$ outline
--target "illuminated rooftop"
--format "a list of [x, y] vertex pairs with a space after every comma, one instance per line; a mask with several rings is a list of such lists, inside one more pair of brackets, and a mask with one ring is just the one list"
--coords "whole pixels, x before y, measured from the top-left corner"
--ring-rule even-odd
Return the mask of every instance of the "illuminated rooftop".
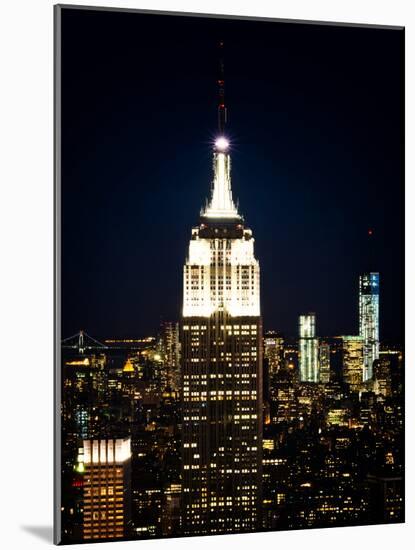
[[230, 156], [228, 151], [229, 147], [229, 142], [223, 135], [215, 141], [215, 149], [213, 161], [214, 169], [214, 177], [210, 201], [204, 212], [202, 213], [204, 217], [221, 219], [236, 218], [240, 218], [232, 197], [230, 170], [231, 166]]
[[131, 358], [128, 358], [123, 368], [123, 372], [134, 372], [134, 367], [130, 359]]

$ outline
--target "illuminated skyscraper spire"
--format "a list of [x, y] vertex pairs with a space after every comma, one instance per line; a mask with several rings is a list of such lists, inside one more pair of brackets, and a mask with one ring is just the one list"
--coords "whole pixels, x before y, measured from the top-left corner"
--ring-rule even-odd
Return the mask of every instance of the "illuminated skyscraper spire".
[[260, 313], [260, 267], [254, 253], [254, 240], [251, 230], [246, 227], [233, 202], [231, 193], [229, 143], [224, 134], [226, 115], [224, 99], [223, 60], [220, 66], [218, 115], [219, 131], [213, 151], [214, 175], [210, 202], [202, 212], [198, 226], [192, 228], [188, 254], [183, 271], [183, 304], [181, 326], [182, 438], [182, 484], [181, 503], [183, 534], [212, 534], [254, 531], [261, 526], [260, 510], [262, 501], [262, 321]]
[[240, 218], [232, 197], [230, 170], [231, 165], [229, 152], [227, 152], [228, 144], [226, 138], [221, 137], [216, 140], [213, 162], [214, 168], [214, 178], [212, 188], [211, 200], [203, 214], [206, 218]]
[[364, 343], [363, 352], [363, 382], [373, 379], [373, 362], [379, 358], [379, 292], [380, 276], [375, 267], [376, 266], [374, 233], [373, 229], [369, 229], [368, 234], [366, 248], [366, 271], [361, 274], [359, 278], [359, 331]]
[[218, 125], [219, 135], [215, 142], [214, 156], [213, 161], [214, 177], [210, 202], [205, 210], [202, 214], [209, 218], [240, 218], [232, 197], [230, 170], [231, 166], [229, 151], [229, 142], [225, 136], [225, 125], [227, 121], [227, 110], [225, 102], [223, 47], [223, 41], [219, 41], [219, 48], [220, 55], [219, 64], [219, 76], [217, 81], [218, 87]]

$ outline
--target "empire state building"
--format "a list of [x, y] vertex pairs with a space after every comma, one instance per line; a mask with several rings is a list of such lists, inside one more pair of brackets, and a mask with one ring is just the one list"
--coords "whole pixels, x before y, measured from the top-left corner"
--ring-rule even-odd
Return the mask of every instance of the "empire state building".
[[224, 135], [224, 101], [219, 104], [220, 135], [215, 144], [213, 154], [213, 181], [210, 200], [201, 214], [199, 224], [192, 229], [187, 260], [184, 266], [182, 323], [181, 328], [182, 351], [182, 529], [184, 534], [211, 534], [254, 531], [260, 526], [262, 442], [262, 327], [260, 308], [260, 279], [259, 264], [254, 254], [254, 240], [251, 230], [247, 228], [233, 201], [231, 187], [231, 162], [228, 142]]

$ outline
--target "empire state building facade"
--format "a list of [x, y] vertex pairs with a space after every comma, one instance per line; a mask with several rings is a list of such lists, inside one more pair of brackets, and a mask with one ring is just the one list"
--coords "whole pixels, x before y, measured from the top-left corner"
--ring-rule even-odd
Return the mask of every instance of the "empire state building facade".
[[251, 230], [247, 228], [233, 201], [231, 187], [229, 144], [222, 136], [216, 142], [213, 157], [214, 176], [210, 201], [201, 213], [199, 224], [192, 231], [187, 260], [184, 266], [182, 323], [181, 327], [182, 351], [182, 529], [184, 534], [211, 534], [254, 531], [260, 526], [262, 443], [262, 325], [260, 309], [260, 279], [259, 264], [254, 254], [254, 241]]

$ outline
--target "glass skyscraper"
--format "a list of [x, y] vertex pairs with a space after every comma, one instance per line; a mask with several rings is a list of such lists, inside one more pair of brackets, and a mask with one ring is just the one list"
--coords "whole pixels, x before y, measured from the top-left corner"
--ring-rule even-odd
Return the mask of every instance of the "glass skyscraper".
[[319, 382], [319, 351], [318, 340], [315, 333], [316, 318], [314, 313], [310, 313], [305, 315], [300, 315], [299, 320], [299, 360], [300, 382]]
[[379, 273], [373, 272], [362, 274], [359, 278], [359, 333], [363, 340], [363, 382], [371, 380], [373, 375], [373, 361], [379, 358]]

